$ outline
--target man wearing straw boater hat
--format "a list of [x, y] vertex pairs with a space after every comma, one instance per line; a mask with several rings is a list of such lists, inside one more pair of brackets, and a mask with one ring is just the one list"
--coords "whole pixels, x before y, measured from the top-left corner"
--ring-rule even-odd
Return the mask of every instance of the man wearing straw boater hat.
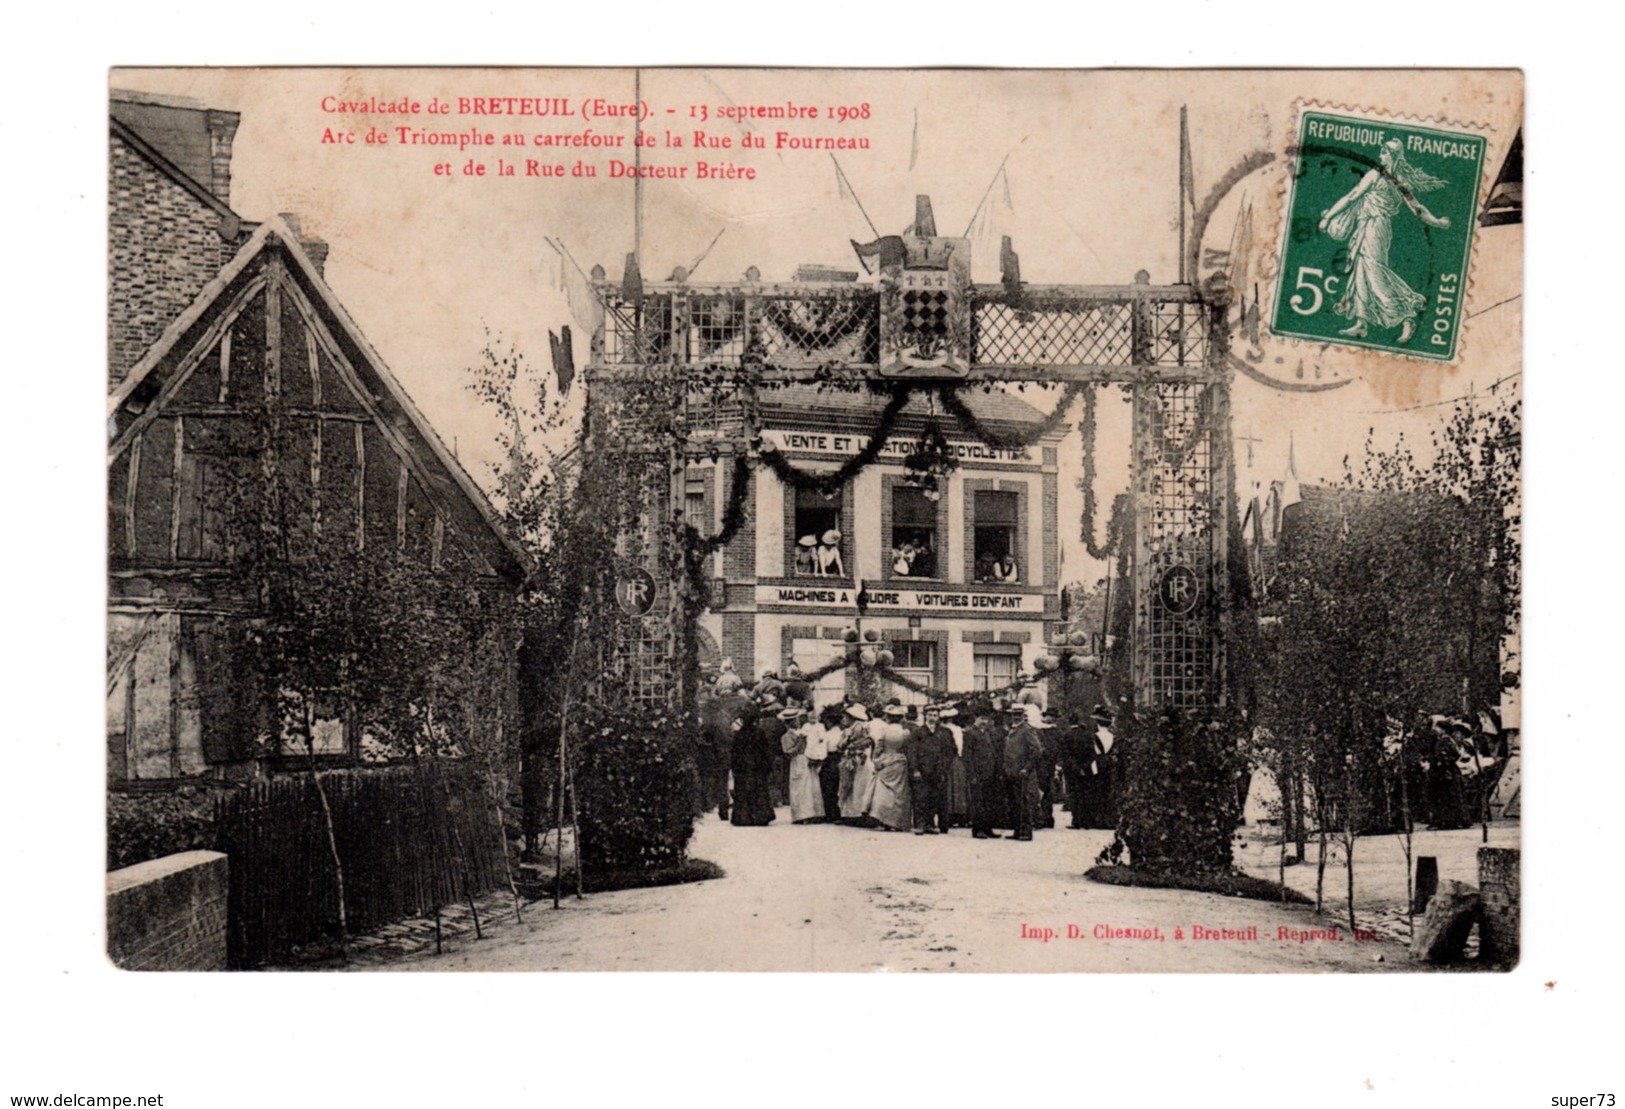
[[1045, 748], [1039, 733], [1052, 726], [1044, 720], [1042, 710], [1035, 704], [1028, 703], [1021, 706], [1023, 718], [1005, 737], [1003, 771], [1017, 841], [1031, 841], [1033, 837], [1034, 814], [1039, 802], [1038, 774], [1042, 771]]

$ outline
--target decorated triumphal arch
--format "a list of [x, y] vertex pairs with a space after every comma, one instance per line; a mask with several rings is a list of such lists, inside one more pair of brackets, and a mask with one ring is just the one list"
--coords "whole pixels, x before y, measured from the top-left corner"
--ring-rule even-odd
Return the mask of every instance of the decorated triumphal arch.
[[[927, 398], [944, 423], [996, 447], [1010, 443], [980, 421], [967, 401], [991, 385], [1020, 382], [1062, 387], [1055, 407], [1024, 441], [1053, 432], [1082, 404], [1086, 479], [1092, 478], [1095, 395], [1107, 386], [1125, 389], [1132, 401], [1130, 577], [1132, 616], [1125, 648], [1136, 708], [1213, 709], [1228, 703], [1229, 545], [1234, 501], [1226, 283], [1151, 285], [1143, 272], [1125, 285], [1040, 285], [1021, 282], [1016, 254], [1005, 239], [999, 284], [972, 283], [970, 239], [937, 236], [928, 199], [921, 196], [910, 233], [852, 246], [875, 282], [804, 267], [791, 282], [763, 282], [753, 268], [737, 283], [696, 284], [680, 271], [666, 282], [642, 282], [632, 262], [619, 282], [596, 269], [591, 277], [599, 309], [586, 368], [594, 449], [613, 451], [650, 491], [639, 542], [619, 553], [647, 570], [657, 585], [654, 605], [632, 622], [621, 660], [647, 699], [680, 698], [689, 693], [698, 614], [729, 601], [724, 551], [747, 523], [744, 497], [754, 477], [833, 493], [881, 454], [909, 398]], [[861, 393], [886, 401], [842, 465], [814, 473], [799, 469], [761, 435], [762, 396], [772, 389], [809, 385]], [[707, 488], [727, 506], [701, 520], [691, 508], [693, 466], [703, 461], [716, 476]], [[933, 422], [904, 462], [910, 476], [930, 485], [934, 441], [944, 441]], [[1093, 556], [1108, 554], [1086, 535]]]

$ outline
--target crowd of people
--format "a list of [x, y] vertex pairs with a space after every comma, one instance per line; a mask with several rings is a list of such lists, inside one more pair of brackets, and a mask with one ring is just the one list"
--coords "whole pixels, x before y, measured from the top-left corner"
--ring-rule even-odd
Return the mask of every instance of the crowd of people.
[[727, 665], [706, 700], [700, 765], [705, 808], [736, 826], [766, 826], [786, 807], [794, 824], [833, 823], [926, 835], [967, 827], [974, 838], [1032, 839], [1035, 828], [1054, 826], [1054, 805], [1064, 797], [1072, 828], [1115, 826], [1113, 739], [1110, 716], [1102, 707], [1061, 720], [1042, 709], [1029, 692], [905, 706], [896, 696], [874, 704], [853, 700], [816, 707], [811, 684], [790, 668], [783, 679], [771, 670], [750, 688]]

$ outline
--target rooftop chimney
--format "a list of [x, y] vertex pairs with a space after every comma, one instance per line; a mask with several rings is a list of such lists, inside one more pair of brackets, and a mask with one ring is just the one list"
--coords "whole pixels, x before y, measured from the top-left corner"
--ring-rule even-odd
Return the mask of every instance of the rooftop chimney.
[[312, 263], [319, 275], [325, 277], [325, 263], [329, 250], [329, 245], [319, 237], [308, 235], [303, 231], [300, 218], [296, 213], [279, 213], [279, 217], [292, 233]]

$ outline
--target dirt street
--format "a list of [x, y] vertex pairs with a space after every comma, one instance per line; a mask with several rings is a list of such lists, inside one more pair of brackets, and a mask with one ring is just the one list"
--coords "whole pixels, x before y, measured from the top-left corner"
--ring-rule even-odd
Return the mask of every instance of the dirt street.
[[782, 808], [775, 824], [764, 828], [733, 828], [708, 815], [698, 827], [690, 853], [722, 865], [727, 878], [682, 886], [597, 894], [554, 911], [545, 902], [528, 907], [522, 925], [506, 917], [482, 940], [462, 939], [445, 952], [388, 964], [390, 969], [450, 970], [805, 971], [1149, 971], [1210, 972], [1404, 971], [1414, 968], [1403, 945], [1387, 938], [1355, 941], [1335, 910], [1318, 919], [1309, 908], [1180, 891], [1117, 888], [1084, 881], [1080, 876], [1111, 836], [1106, 831], [1039, 830], [1033, 843], [972, 839], [967, 830], [927, 837], [827, 825], [793, 826]]

